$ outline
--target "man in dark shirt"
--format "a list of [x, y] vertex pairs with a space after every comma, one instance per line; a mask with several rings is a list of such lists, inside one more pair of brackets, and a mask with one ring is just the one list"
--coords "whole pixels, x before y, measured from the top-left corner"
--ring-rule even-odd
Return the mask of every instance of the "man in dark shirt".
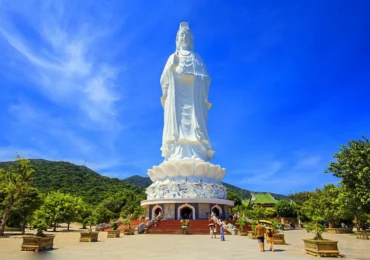
[[264, 252], [264, 235], [266, 231], [266, 228], [259, 222], [255, 229], [254, 233], [258, 241], [258, 242], [261, 252]]

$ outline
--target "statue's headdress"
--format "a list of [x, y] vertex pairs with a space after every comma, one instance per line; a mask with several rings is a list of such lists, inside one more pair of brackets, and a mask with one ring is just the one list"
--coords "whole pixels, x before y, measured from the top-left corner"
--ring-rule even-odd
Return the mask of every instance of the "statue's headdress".
[[183, 31], [189, 31], [190, 29], [188, 23], [189, 22], [181, 22], [180, 24], [179, 31], [185, 30]]
[[190, 34], [191, 38], [190, 49], [193, 50], [193, 36], [191, 30], [190, 30], [188, 22], [181, 22], [179, 28], [178, 33], [177, 31], [176, 42], [176, 49], [179, 50], [178, 41], [178, 36], [180, 32], [185, 32]]

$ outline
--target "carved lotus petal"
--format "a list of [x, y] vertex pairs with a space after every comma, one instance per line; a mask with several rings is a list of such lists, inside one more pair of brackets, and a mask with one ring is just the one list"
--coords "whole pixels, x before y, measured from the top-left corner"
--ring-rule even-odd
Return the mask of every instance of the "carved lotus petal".
[[197, 165], [194, 170], [194, 176], [203, 177], [201, 176], [206, 176], [208, 172], [208, 170], [209, 164], [207, 163], [201, 163]]
[[173, 177], [178, 176], [178, 169], [172, 162], [168, 162], [161, 165], [161, 166], [164, 171], [166, 174], [166, 176]]
[[209, 169], [207, 176], [209, 178], [211, 178], [216, 179], [217, 175], [217, 173], [220, 169], [220, 166], [218, 165], [212, 165]]
[[188, 163], [184, 163], [180, 165], [179, 170], [179, 175], [184, 177], [188, 176], [192, 176], [193, 174], [193, 168], [192, 164]]
[[152, 181], [153, 182], [154, 182], [158, 179], [154, 172], [152, 171], [154, 170], [149, 169], [147, 172], [149, 176]]
[[222, 181], [222, 180], [224, 177], [226, 173], [226, 169], [224, 168], [222, 168], [222, 170], [221, 168], [219, 172], [218, 170], [217, 177], [216, 179]]
[[161, 167], [155, 166], [153, 167], [153, 171], [157, 177], [157, 178], [161, 179], [167, 176], [166, 175], [166, 174]]

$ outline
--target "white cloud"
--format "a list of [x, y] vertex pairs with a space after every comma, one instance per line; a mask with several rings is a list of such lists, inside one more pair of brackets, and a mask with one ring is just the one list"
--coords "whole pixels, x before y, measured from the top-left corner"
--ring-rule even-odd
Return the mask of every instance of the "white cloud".
[[[105, 37], [109, 38], [108, 32], [88, 17], [72, 18], [61, 1], [47, 4], [40, 4], [37, 9], [37, 17], [35, 17], [35, 9], [30, 6], [26, 7], [14, 6], [5, 11], [1, 12], [0, 25], [0, 38], [6, 41], [13, 51], [3, 53], [2, 55], [8, 55], [9, 59], [16, 63], [17, 68], [22, 71], [42, 94], [60, 106], [76, 109], [76, 115], [84, 121], [89, 121], [89, 125], [94, 124], [94, 128], [102, 130], [118, 131], [122, 128], [117, 120], [117, 113], [115, 103], [121, 98], [117, 91], [115, 81], [118, 71], [114, 66], [104, 59], [104, 53], [109, 52], [109, 48], [103, 44]], [[16, 22], [12, 17], [12, 13], [21, 14], [23, 19], [29, 22], [29, 31], [30, 36], [22, 30], [18, 29]], [[88, 21], [83, 23], [84, 18]], [[29, 7], [29, 11], [24, 10]]]

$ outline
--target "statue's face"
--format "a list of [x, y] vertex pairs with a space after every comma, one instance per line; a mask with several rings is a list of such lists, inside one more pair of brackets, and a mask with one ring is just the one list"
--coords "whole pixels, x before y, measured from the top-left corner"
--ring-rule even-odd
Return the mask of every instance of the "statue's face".
[[178, 32], [177, 39], [177, 45], [179, 49], [190, 50], [192, 50], [193, 46], [193, 37], [191, 32], [190, 31], [186, 31], [182, 30]]

